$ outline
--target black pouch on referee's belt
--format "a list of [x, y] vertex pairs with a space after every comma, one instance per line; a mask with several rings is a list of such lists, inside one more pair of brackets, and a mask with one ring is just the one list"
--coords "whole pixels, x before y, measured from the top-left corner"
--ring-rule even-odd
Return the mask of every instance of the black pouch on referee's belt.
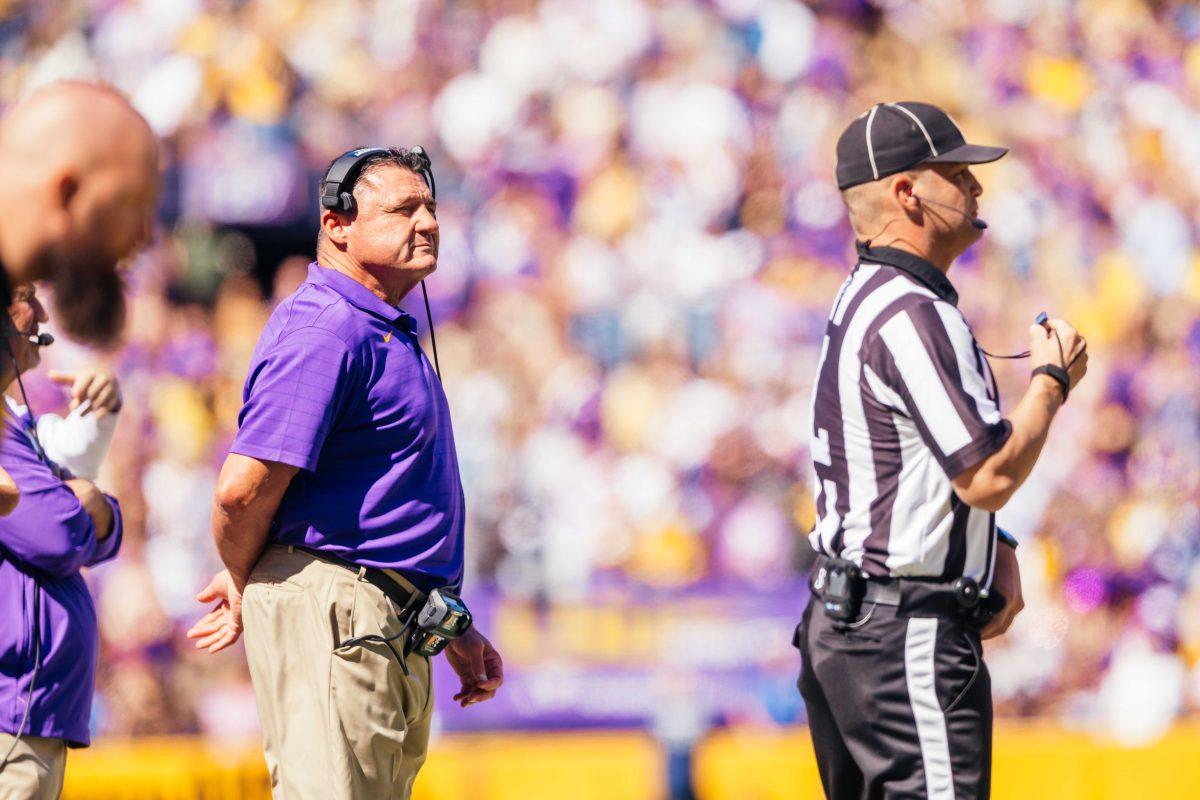
[[818, 564], [816, 571], [812, 578], [811, 587], [814, 593], [820, 600], [825, 613], [831, 619], [844, 622], [852, 621], [858, 618], [864, 593], [866, 588], [866, 579], [860, 567], [849, 560], [829, 558]]
[[952, 584], [950, 589], [960, 613], [976, 626], [982, 628], [998, 613], [1003, 609], [1007, 602], [1005, 595], [993, 587], [989, 592], [983, 592], [976, 580], [966, 577], [960, 577]]

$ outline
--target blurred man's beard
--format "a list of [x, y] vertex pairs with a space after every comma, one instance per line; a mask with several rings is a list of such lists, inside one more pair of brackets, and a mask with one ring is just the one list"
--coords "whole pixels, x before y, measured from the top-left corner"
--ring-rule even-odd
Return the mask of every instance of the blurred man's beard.
[[71, 338], [83, 343], [103, 347], [112, 347], [123, 330], [126, 314], [126, 307], [123, 283], [112, 262], [101, 258], [93, 251], [82, 255], [77, 253], [56, 255], [49, 276], [53, 291], [55, 312], [52, 319]]

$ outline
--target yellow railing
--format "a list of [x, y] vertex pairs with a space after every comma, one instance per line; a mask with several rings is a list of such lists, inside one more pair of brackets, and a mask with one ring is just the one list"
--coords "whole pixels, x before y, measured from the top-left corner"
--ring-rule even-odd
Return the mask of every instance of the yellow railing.
[[[504, 733], [446, 736], [435, 745], [415, 787], [414, 800], [661, 800], [665, 790], [665, 766], [661, 751], [650, 736], [639, 732], [581, 733]], [[994, 800], [1110, 800], [1200, 798], [1200, 724], [1177, 727], [1152, 746], [1129, 748], [1079, 732], [1050, 725], [1004, 723], [995, 731]], [[103, 743], [69, 753], [64, 800], [268, 800], [269, 783], [258, 744], [216, 745], [192, 739], [161, 739]], [[717, 731], [697, 748], [694, 773], [700, 800], [819, 800], [821, 796], [811, 744], [804, 729], [766, 730]]]
[[[992, 800], [1123, 800], [1200, 798], [1200, 725], [1179, 726], [1153, 745], [1141, 747], [1123, 747], [1113, 741], [1043, 723], [1023, 724], [1007, 722], [995, 728]], [[695, 777], [701, 800], [816, 800], [822, 799], [816, 763], [806, 729], [775, 731], [753, 730], [718, 732], [697, 749]]]
[[[558, 800], [659, 800], [664, 779], [659, 751], [650, 737], [634, 732], [609, 733], [569, 733], [460, 735], [444, 738], [435, 745], [417, 781], [413, 800], [497, 800], [547, 798]], [[193, 739], [158, 739], [129, 742], [101, 742], [88, 749], [69, 752], [64, 800], [266, 800], [270, 797], [269, 782], [259, 743], [213, 746]]]

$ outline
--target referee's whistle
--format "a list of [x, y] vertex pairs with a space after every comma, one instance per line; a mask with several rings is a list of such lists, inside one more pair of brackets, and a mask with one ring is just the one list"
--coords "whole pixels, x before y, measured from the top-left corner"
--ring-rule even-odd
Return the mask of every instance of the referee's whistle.
[[1048, 316], [1047, 312], [1043, 311], [1039, 313], [1035, 319], [1035, 324], [1043, 327], [1050, 331], [1050, 327], [1048, 324]]

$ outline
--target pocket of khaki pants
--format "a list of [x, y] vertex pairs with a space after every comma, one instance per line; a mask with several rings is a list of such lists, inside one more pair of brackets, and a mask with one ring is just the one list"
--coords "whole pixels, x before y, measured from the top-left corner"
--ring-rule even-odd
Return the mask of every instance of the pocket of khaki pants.
[[[393, 757], [401, 752], [407, 727], [403, 699], [403, 675], [386, 645], [376, 642], [332, 650], [330, 666], [330, 710], [337, 719], [335, 726], [368, 782], [392, 779]], [[355, 578], [353, 591], [340, 594], [344, 606], [337, 612], [337, 629], [338, 643], [352, 637], [370, 634], [390, 636], [398, 629], [377, 616], [377, 603], [365, 584]], [[398, 640], [392, 644], [400, 649]]]

